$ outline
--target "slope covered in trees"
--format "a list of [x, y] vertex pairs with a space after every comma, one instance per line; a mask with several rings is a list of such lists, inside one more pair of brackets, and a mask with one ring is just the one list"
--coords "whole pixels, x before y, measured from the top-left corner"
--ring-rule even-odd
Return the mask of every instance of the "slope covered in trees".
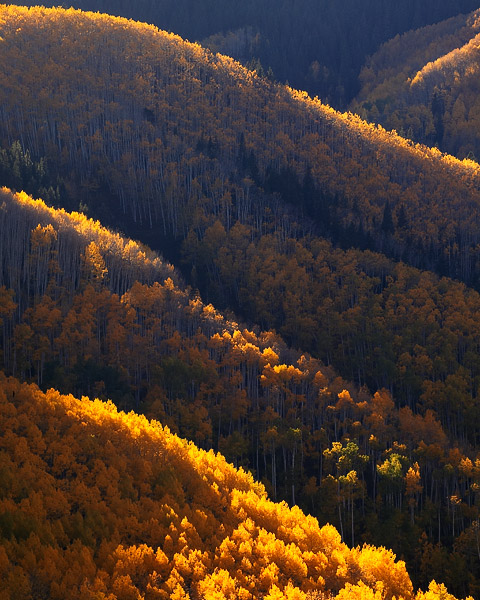
[[[306, 90], [313, 95], [318, 95], [338, 107], [346, 105], [358, 90], [357, 77], [366, 56], [373, 54], [380, 44], [400, 33], [440, 21], [461, 12], [467, 12], [477, 8], [476, 0], [425, 0], [421, 3], [411, 0], [404, 0], [400, 3], [390, 0], [370, 0], [366, 1], [344, 0], [340, 3], [323, 0], [313, 2], [309, 0], [288, 0], [280, 6], [272, 0], [246, 0], [239, 2], [232, 0], [211, 0], [207, 3], [199, 3], [193, 0], [161, 0], [138, 0], [133, 3], [126, 0], [72, 0], [62, 6], [72, 6], [84, 10], [97, 11], [151, 23], [193, 41], [199, 41], [211, 49], [251, 64], [265, 72], [272, 70], [277, 79], [290, 82], [293, 87]], [[35, 5], [35, 1], [16, 4]], [[55, 6], [56, 2], [46, 2], [45, 5]]]
[[2, 491], [0, 502], [0, 581], [4, 598], [28, 600], [72, 598], [81, 600], [145, 598], [154, 600], [211, 598], [232, 600], [257, 598], [302, 600], [325, 598], [398, 598], [424, 600], [445, 597], [445, 588], [432, 583], [429, 592], [415, 595], [403, 562], [397, 562], [390, 551], [370, 546], [349, 549], [332, 526], [319, 527], [318, 522], [297, 509], [270, 502], [262, 485], [254, 482], [250, 475], [236, 470], [219, 455], [203, 451], [171, 434], [169, 429], [131, 413], [118, 413], [112, 404], [64, 396], [51, 389], [45, 394], [33, 385], [22, 384], [0, 374], [0, 460]]
[[[253, 470], [275, 499], [288, 499], [337, 524], [345, 541], [392, 545], [411, 566], [411, 576], [425, 588], [432, 576], [445, 580], [458, 595], [477, 593], [480, 576], [476, 552], [478, 535], [478, 294], [458, 283], [393, 262], [371, 251], [341, 250], [317, 235], [327, 235], [340, 245], [377, 248], [473, 281], [478, 271], [478, 165], [461, 162], [368, 125], [352, 115], [342, 115], [303, 94], [262, 79], [228, 59], [147, 26], [105, 16], [71, 11], [2, 7], [0, 134], [6, 162], [51, 166], [71, 204], [84, 207], [178, 257], [181, 252], [185, 273], [207, 298], [235, 308], [267, 329], [275, 327], [291, 342], [317, 355], [316, 359], [288, 348], [276, 334], [237, 326], [185, 289], [175, 271], [140, 244], [107, 231], [82, 215], [57, 211], [21, 195], [2, 192], [1, 287], [3, 365], [8, 373], [68, 392], [111, 398], [121, 407], [141, 410], [204, 447], [219, 449], [231, 460]], [[38, 172], [32, 167], [20, 181], [39, 186]], [[318, 360], [336, 365], [350, 384]]]
[[480, 43], [480, 15], [478, 10], [466, 16], [460, 16], [434, 26], [423, 28], [395, 38], [383, 46], [368, 62], [361, 74], [362, 89], [350, 108], [363, 116], [388, 128], [405, 132], [408, 137], [420, 142], [437, 145], [444, 151], [460, 157], [478, 157], [480, 153], [479, 131], [478, 74], [480, 59], [478, 47]]
[[125, 216], [122, 227], [138, 236], [139, 227], [152, 229], [149, 241], [158, 248], [167, 237], [171, 246], [193, 233], [203, 238], [206, 229], [218, 219], [228, 231], [236, 222], [253, 225], [258, 232], [287, 227], [301, 216], [285, 219], [285, 201], [301, 206], [305, 215], [312, 217], [322, 232], [335, 238], [358, 239], [360, 243], [476, 284], [479, 272], [479, 228], [476, 215], [480, 195], [478, 165], [470, 161], [460, 162], [433, 149], [413, 145], [399, 137], [369, 125], [350, 114], [340, 114], [303, 94], [261, 79], [226, 57], [215, 55], [154, 28], [111, 17], [56, 9], [31, 9], [3, 6], [1, 57], [2, 73], [0, 138], [5, 148], [19, 139], [24, 151], [55, 164], [71, 195], [90, 207], [91, 214], [118, 223], [120, 212]]
[[[219, 450], [236, 464], [245, 466], [264, 482], [272, 497], [296, 503], [325, 522], [334, 523], [352, 546], [361, 541], [391, 547], [406, 561], [415, 585], [427, 586], [432, 577], [446, 582], [457, 595], [475, 593], [480, 579], [474, 550], [479, 514], [478, 500], [479, 468], [475, 363], [479, 341], [479, 296], [459, 284], [392, 263], [373, 253], [335, 251], [318, 241], [316, 260], [309, 267], [322, 270], [321, 286], [330, 291], [320, 304], [327, 317], [314, 326], [334, 353], [336, 337], [346, 353], [349, 347], [364, 350], [366, 363], [383, 353], [398, 353], [397, 375], [410, 392], [410, 406], [397, 407], [386, 389], [372, 394], [340, 378], [331, 368], [287, 346], [275, 333], [241, 328], [185, 290], [173, 270], [145, 248], [112, 233], [82, 215], [49, 208], [42, 202], [4, 190], [1, 195], [0, 292], [2, 367], [19, 378], [36, 381], [45, 389], [54, 385], [62, 391], [111, 398], [123, 409], [141, 411], [205, 448]], [[267, 246], [252, 251], [263, 256], [281, 282], [286, 273], [301, 287], [302, 269], [298, 261], [308, 253], [298, 243], [287, 270]], [[388, 341], [386, 321], [395, 322], [393, 343]], [[422, 403], [415, 402], [417, 386], [423, 390]], [[258, 290], [259, 302], [269, 286]], [[312, 309], [307, 295], [303, 297], [308, 311]], [[292, 286], [282, 288], [287, 300]], [[316, 319], [313, 311], [300, 318]], [[366, 323], [367, 310], [376, 317]], [[385, 371], [386, 355], [378, 371]], [[379, 337], [369, 337], [375, 328]]]

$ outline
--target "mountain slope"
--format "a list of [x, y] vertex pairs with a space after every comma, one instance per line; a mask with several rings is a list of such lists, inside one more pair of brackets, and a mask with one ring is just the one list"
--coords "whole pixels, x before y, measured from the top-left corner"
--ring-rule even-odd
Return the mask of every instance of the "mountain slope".
[[[2, 45], [1, 138], [5, 147], [17, 140], [36, 157], [46, 156], [60, 171], [75, 197], [106, 223], [117, 223], [123, 214], [122, 227], [138, 238], [140, 227], [158, 249], [167, 236], [170, 249], [192, 232], [203, 237], [206, 228], [219, 218], [228, 231], [235, 222], [252, 223], [258, 231], [292, 227], [302, 219], [298, 211], [288, 218], [287, 201], [314, 219], [324, 234], [352, 239], [351, 230], [372, 247], [474, 283], [478, 277], [478, 223], [479, 175], [476, 163], [462, 162], [370, 126], [351, 114], [340, 114], [303, 94], [260, 79], [230, 59], [210, 53], [151, 27], [105, 16], [70, 11], [3, 7]], [[310, 193], [305, 195], [301, 188], [309, 179]]]
[[[368, 126], [352, 115], [341, 115], [302, 94], [262, 80], [231, 61], [146, 26], [104, 16], [58, 10], [5, 8], [1, 42], [3, 80], [1, 109], [4, 145], [19, 139], [38, 161], [43, 157], [58, 170], [71, 198], [124, 228], [178, 256], [180, 245], [188, 276], [212, 297], [220, 297], [266, 327], [277, 326], [290, 340], [343, 367], [361, 385], [393, 387], [404, 407], [395, 406], [387, 391], [359, 390], [316, 361], [286, 347], [275, 334], [240, 329], [150, 266], [138, 272], [154, 278], [131, 286], [133, 265], [109, 254], [110, 235], [89, 222], [83, 240], [46, 206], [3, 192], [2, 217], [8, 235], [2, 261], [7, 289], [1, 289], [5, 363], [10, 372], [67, 390], [113, 398], [122, 408], [134, 406], [156, 416], [205, 447], [222, 448], [232, 460], [254, 468], [275, 496], [301, 502], [339, 525], [346, 540], [388, 541], [393, 523], [401, 523], [401, 533], [393, 541], [416, 568], [416, 580], [444, 573], [462, 594], [479, 579], [473, 545], [477, 518], [478, 295], [464, 286], [394, 263], [372, 252], [340, 251], [317, 235], [324, 232], [345, 245], [355, 240], [415, 260], [427, 248], [425, 260], [470, 280], [475, 276], [477, 231], [470, 212], [478, 203], [478, 175], [474, 163], [463, 163]], [[131, 243], [121, 239], [112, 245], [122, 253]], [[434, 562], [431, 539], [443, 543]], [[453, 573], [444, 568], [454, 559], [463, 563]], [[68, 260], [77, 279], [68, 283]], [[41, 213], [38, 223], [21, 213]], [[141, 264], [143, 249], [134, 243], [136, 256]], [[430, 522], [429, 539], [419, 537]]]
[[405, 131], [409, 137], [418, 141], [437, 145], [443, 150], [460, 157], [479, 155], [478, 126], [477, 78], [479, 59], [479, 12], [475, 11], [469, 15], [455, 18], [431, 27], [406, 34], [388, 43], [372, 57], [362, 73], [363, 87], [352, 108], [368, 118], [387, 127]]
[[[437, 22], [462, 12], [467, 12], [477, 8], [475, 0], [458, 0], [453, 4], [447, 0], [425, 0], [421, 3], [411, 0], [404, 0], [400, 4], [392, 0], [368, 0], [360, 3], [354, 0], [343, 0], [341, 4], [322, 0], [314, 2], [310, 0], [288, 0], [279, 5], [271, 0], [235, 2], [231, 0], [212, 0], [200, 4], [191, 0], [164, 0], [160, 3], [150, 0], [138, 0], [134, 3], [123, 0], [73, 0], [63, 6], [71, 6], [84, 10], [98, 11], [154, 24], [163, 29], [174, 32], [192, 41], [196, 40], [212, 49], [259, 66], [259, 60], [265, 73], [272, 68], [276, 79], [290, 82], [295, 88], [308, 90], [312, 95], [319, 95], [337, 107], [344, 106], [358, 90], [357, 77], [366, 56], [375, 52], [379, 45], [399, 33]], [[45, 4], [55, 6], [54, 1]], [[24, 2], [31, 6], [35, 2]]]
[[237, 471], [220, 456], [201, 451], [160, 426], [134, 414], [119, 413], [111, 404], [59, 395], [54, 389], [44, 394], [37, 389], [0, 375], [1, 430], [0, 447], [2, 494], [0, 501], [0, 580], [5, 598], [68, 598], [150, 599], [187, 598], [288, 598], [302, 600], [307, 597], [302, 591], [338, 592], [340, 598], [362, 593], [362, 598], [375, 598], [374, 590], [382, 590], [382, 597], [413, 598], [412, 586], [402, 561], [395, 563], [391, 552], [370, 547], [348, 550], [332, 526], [319, 527], [317, 521], [298, 510], [268, 501], [263, 487], [242, 471]]
[[[315, 298], [326, 318], [314, 326], [331, 354], [347, 354], [355, 372], [362, 352], [364, 362], [378, 361], [379, 376], [394, 368], [399, 381], [397, 407], [386, 389], [372, 394], [339, 377], [331, 367], [290, 348], [274, 333], [242, 328], [174, 282], [175, 273], [147, 249], [114, 234], [82, 215], [51, 209], [42, 202], [3, 190], [0, 196], [0, 267], [0, 328], [3, 368], [23, 379], [37, 381], [43, 387], [113, 399], [120, 408], [140, 410], [203, 447], [218, 449], [236, 464], [250, 469], [264, 482], [272, 497], [298, 504], [325, 522], [333, 522], [352, 545], [361, 541], [391, 547], [407, 561], [416, 585], [427, 586], [432, 576], [446, 581], [460, 595], [468, 593], [480, 576], [472, 549], [478, 516], [476, 493], [479, 483], [477, 376], [479, 371], [480, 296], [460, 284], [393, 263], [372, 253], [334, 251], [327, 243], [318, 244], [315, 264], [321, 285]], [[285, 287], [287, 272], [301, 292], [305, 274], [294, 261], [305, 261], [307, 250], [298, 244], [285, 272], [280, 256], [266, 255], [264, 245], [259, 253], [278, 276], [282, 292], [266, 283], [257, 292], [259, 302], [267, 295], [293, 297], [293, 286]], [[431, 545], [425, 524], [432, 539], [443, 542], [438, 551], [458, 566], [451, 574], [440, 559], [430, 565]], [[303, 294], [306, 311], [297, 318], [313, 320], [311, 301]], [[402, 522], [402, 532], [392, 538], [391, 530]], [[440, 518], [431, 522], [432, 506]], [[412, 408], [398, 406], [406, 398]], [[451, 498], [456, 498], [456, 512], [452, 511]], [[396, 352], [396, 366], [389, 363]], [[276, 244], [266, 236], [264, 243]]]

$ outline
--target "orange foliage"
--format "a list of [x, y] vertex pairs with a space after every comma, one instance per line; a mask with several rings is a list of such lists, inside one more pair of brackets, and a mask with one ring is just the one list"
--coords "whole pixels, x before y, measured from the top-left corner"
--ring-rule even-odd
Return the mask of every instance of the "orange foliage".
[[0, 375], [1, 429], [0, 452], [3, 493], [0, 503], [0, 579], [3, 591], [21, 592], [23, 598], [35, 598], [40, 588], [51, 598], [108, 598], [112, 600], [130, 598], [190, 598], [203, 597], [225, 599], [263, 597], [305, 599], [307, 592], [340, 591], [340, 597], [355, 585], [384, 590], [384, 597], [411, 598], [411, 584], [402, 562], [395, 562], [391, 552], [369, 546], [349, 551], [331, 526], [320, 528], [316, 520], [295, 509], [269, 501], [262, 486], [243, 470], [236, 470], [219, 455], [199, 449], [171, 434], [168, 429], [135, 414], [118, 412], [112, 404], [60, 395], [54, 389], [44, 394], [34, 387]]

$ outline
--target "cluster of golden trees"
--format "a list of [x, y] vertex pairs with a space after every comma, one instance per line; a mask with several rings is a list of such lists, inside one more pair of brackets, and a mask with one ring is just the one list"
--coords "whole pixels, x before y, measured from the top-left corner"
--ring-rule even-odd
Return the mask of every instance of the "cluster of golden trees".
[[68, 598], [122, 600], [143, 598], [151, 600], [215, 598], [219, 600], [249, 599], [290, 600], [333, 598], [432, 600], [452, 598], [443, 586], [432, 582], [428, 592], [415, 594], [403, 561], [396, 562], [392, 551], [367, 545], [349, 550], [333, 526], [320, 527], [314, 518], [305, 516], [300, 509], [270, 502], [263, 487], [242, 470], [236, 470], [214, 451], [205, 452], [173, 435], [166, 427], [132, 413], [121, 413], [110, 403], [64, 396], [53, 390], [43, 393], [35, 386], [19, 383], [0, 374], [0, 475], [3, 489], [0, 500], [0, 580], [5, 598], [28, 600]]
[[[146, 246], [105, 228], [99, 222], [88, 218], [81, 212], [70, 213], [62, 209], [55, 209], [48, 206], [41, 200], [34, 200], [24, 192], [14, 193], [3, 187], [0, 191], [0, 221], [2, 229], [2, 245], [0, 283], [20, 292], [23, 288], [25, 306], [31, 302], [31, 296], [43, 295], [51, 282], [61, 289], [62, 295], [70, 300], [77, 290], [80, 279], [86, 270], [93, 270], [97, 275], [89, 275], [90, 280], [106, 280], [110, 290], [121, 295], [137, 281], [152, 283], [169, 277], [176, 282], [180, 282], [181, 278], [174, 268]], [[21, 304], [20, 311], [25, 307]]]
[[280, 233], [256, 236], [253, 228], [236, 224], [228, 232], [216, 221], [200, 240], [193, 234], [187, 238], [184, 251], [186, 259], [199, 271], [210, 270], [213, 282], [219, 282], [222, 293], [235, 301], [240, 311], [265, 328], [273, 328], [295, 347], [299, 347], [332, 364], [347, 378], [372, 389], [387, 388], [393, 390], [397, 400], [417, 410], [434, 408], [450, 436], [477, 444], [478, 383], [480, 372], [480, 295], [463, 284], [392, 261], [377, 252], [335, 249], [328, 241], [313, 237], [281, 239]]
[[[408, 560], [414, 579], [426, 587], [432, 576], [443, 579], [464, 594], [475, 591], [479, 576], [471, 550], [478, 528], [480, 471], [476, 437], [469, 428], [475, 417], [475, 400], [460, 376], [474, 365], [465, 361], [443, 381], [439, 373], [434, 379], [428, 369], [431, 338], [444, 345], [458, 336], [458, 321], [472, 326], [471, 338], [465, 333], [463, 353], [474, 354], [477, 294], [460, 285], [425, 274], [365, 252], [362, 272], [351, 266], [356, 253], [335, 251], [319, 244], [318, 266], [323, 265], [323, 286], [330, 291], [330, 315], [325, 323], [309, 325], [319, 338], [329, 335], [327, 323], [335, 324], [334, 306], [338, 306], [340, 322], [368, 302], [365, 290], [375, 289], [378, 298], [369, 298], [379, 322], [398, 319], [397, 344], [418, 340], [415, 356], [400, 358], [406, 371], [404, 388], [414, 376], [423, 382], [425, 405], [397, 408], [386, 389], [373, 394], [346, 381], [319, 361], [288, 348], [277, 334], [243, 329], [173, 281], [175, 273], [147, 249], [105, 229], [83, 215], [47, 208], [43, 202], [3, 190], [0, 214], [4, 232], [13, 232], [0, 245], [2, 281], [0, 300], [3, 364], [8, 373], [68, 392], [114, 399], [119, 407], [141, 411], [203, 447], [219, 450], [232, 462], [252, 470], [274, 499], [285, 499], [338, 526], [343, 539], [354, 545], [363, 541], [395, 547]], [[259, 251], [252, 246], [252, 252], [265, 260], [284, 288], [258, 287], [258, 300], [266, 312], [271, 301], [262, 294], [287, 297], [292, 287], [272, 249], [265, 245]], [[292, 242], [288, 271], [300, 290], [302, 286], [300, 255], [308, 259], [307, 250]], [[128, 280], [134, 256], [137, 279], [124, 292], [117, 282]], [[454, 344], [442, 360], [458, 362], [462, 348]], [[388, 528], [401, 521], [405, 532], [392, 540]], [[345, 347], [353, 343], [347, 328], [334, 335], [343, 335]], [[454, 555], [460, 562], [452, 572], [445, 568]], [[370, 338], [356, 342], [369, 350]], [[446, 402], [437, 405], [443, 385]], [[431, 296], [429, 307], [424, 303], [422, 294]], [[451, 394], [456, 394], [457, 404], [450, 406]], [[385, 280], [382, 291], [379, 269]], [[444, 331], [434, 325], [445, 322]], [[15, 264], [24, 277], [16, 276]]]
[[388, 128], [404, 132], [407, 137], [423, 143], [434, 144], [443, 150], [461, 158], [468, 157], [477, 160], [480, 155], [480, 143], [478, 137], [480, 106], [478, 99], [478, 79], [480, 15], [478, 10], [466, 16], [461, 15], [441, 23], [399, 36], [384, 45], [369, 61], [362, 73], [363, 86], [357, 98], [352, 104], [352, 109], [367, 118]]
[[[326, 0], [286, 0], [279, 8], [270, 0], [245, 0], [241, 3], [230, 0], [210, 0], [208, 12], [193, 0], [138, 0], [133, 4], [126, 0], [70, 0], [69, 5], [82, 10], [106, 13], [156, 25], [162, 29], [174, 32], [189, 40], [201, 40], [202, 45], [237, 59], [261, 72], [273, 73], [276, 79], [283, 82], [288, 81], [297, 89], [306, 89], [310, 94], [324, 98], [337, 107], [344, 106], [358, 90], [357, 78], [366, 57], [375, 52], [379, 45], [399, 33], [440, 21], [457, 14], [477, 9], [476, 0], [458, 0], [453, 4], [448, 0], [426, 0], [420, 5], [413, 4], [400, 8], [391, 0], [371, 0], [361, 3], [351, 0], [345, 0], [342, 5], [333, 4]], [[43, 6], [57, 7], [56, 0], [44, 0]], [[35, 6], [37, 0], [22, 0], [22, 5]]]
[[[422, 146], [416, 146], [397, 135], [367, 124], [353, 114], [340, 114], [307, 95], [260, 78], [227, 57], [217, 55], [152, 27], [117, 18], [71, 10], [2, 6], [1, 47], [2, 85], [0, 92], [1, 123], [0, 138], [5, 146], [18, 139], [35, 157], [44, 156], [57, 164], [62, 176], [87, 204], [102, 192], [109, 211], [121, 212], [131, 221], [183, 239], [191, 228], [201, 232], [218, 217], [227, 229], [238, 220], [244, 222], [268, 169], [279, 171], [287, 166], [301, 178], [309, 171], [317, 188], [342, 199], [330, 207], [332, 221], [342, 227], [354, 226], [369, 232], [374, 240], [382, 236], [382, 223], [387, 197], [392, 214], [392, 250], [398, 255], [412, 247], [430, 251], [432, 265], [448, 254], [450, 274], [472, 281], [477, 275], [479, 227], [477, 216], [479, 175], [477, 163], [458, 160]], [[247, 151], [255, 150], [257, 173], [253, 179], [240, 173], [238, 159], [241, 138]]]

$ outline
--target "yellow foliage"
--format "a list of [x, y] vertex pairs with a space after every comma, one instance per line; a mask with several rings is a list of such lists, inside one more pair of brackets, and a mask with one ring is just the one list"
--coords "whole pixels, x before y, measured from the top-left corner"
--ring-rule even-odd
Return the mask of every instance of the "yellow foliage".
[[410, 600], [413, 596], [413, 587], [409, 576], [406, 570], [404, 561], [395, 561], [395, 556], [392, 551], [381, 547], [377, 548], [369, 545], [366, 545], [361, 548], [352, 549], [352, 556], [360, 569], [362, 581], [373, 589], [378, 582], [382, 582], [384, 586], [383, 593], [385, 598], [389, 600], [394, 597]]
[[[438, 584], [433, 580], [429, 585], [428, 591], [426, 592], [419, 591], [415, 596], [415, 600], [456, 600], [454, 596], [448, 593], [446, 587], [442, 584]], [[470, 596], [465, 599], [468, 600], [474, 600]]]
[[[216, 600], [235, 600], [244, 597], [245, 590], [241, 590], [229, 573], [229, 572], [223, 569], [220, 569], [215, 571], [200, 582], [197, 587], [200, 597]], [[249, 593], [247, 597], [251, 597]]]
[[[362, 581], [356, 584], [347, 583], [345, 587], [337, 593], [336, 600], [384, 600], [385, 596], [383, 583], [379, 582], [376, 583], [373, 588], [368, 586]], [[400, 600], [400, 598], [396, 599]]]
[[[46, 546], [41, 535], [33, 535], [20, 547], [7, 546], [0, 551], [0, 574], [6, 574], [21, 549], [24, 572], [36, 570], [40, 560], [48, 566], [43, 575], [50, 583], [53, 597], [67, 592], [76, 600], [87, 576], [97, 596], [112, 600], [111, 595], [128, 600], [137, 600], [147, 593], [153, 599], [201, 597], [231, 600], [265, 597], [305, 600], [307, 592], [327, 593], [332, 590], [363, 583], [377, 593], [381, 581], [385, 598], [412, 598], [410, 581], [402, 562], [395, 562], [392, 553], [380, 548], [347, 549], [332, 526], [319, 527], [318, 522], [297, 508], [269, 501], [262, 486], [241, 470], [237, 471], [219, 455], [201, 450], [171, 434], [169, 430], [136, 414], [119, 412], [113, 404], [61, 395], [53, 389], [44, 394], [34, 386], [23, 385], [0, 374], [0, 425], [3, 431], [2, 450], [12, 456], [6, 464], [13, 477], [4, 481], [23, 482], [27, 496], [22, 502], [22, 513], [34, 516], [37, 530], [49, 540]], [[15, 516], [20, 511], [8, 486], [3, 493], [2, 505]], [[31, 431], [44, 440], [32, 442], [23, 414], [38, 425]], [[19, 572], [16, 579], [25, 583], [25, 598], [28, 598], [28, 580]], [[162, 485], [166, 463], [173, 471]], [[66, 532], [72, 531], [76, 537], [70, 548]], [[181, 493], [172, 482], [176, 477], [181, 483]], [[56, 520], [48, 519], [49, 511], [56, 511]]]

